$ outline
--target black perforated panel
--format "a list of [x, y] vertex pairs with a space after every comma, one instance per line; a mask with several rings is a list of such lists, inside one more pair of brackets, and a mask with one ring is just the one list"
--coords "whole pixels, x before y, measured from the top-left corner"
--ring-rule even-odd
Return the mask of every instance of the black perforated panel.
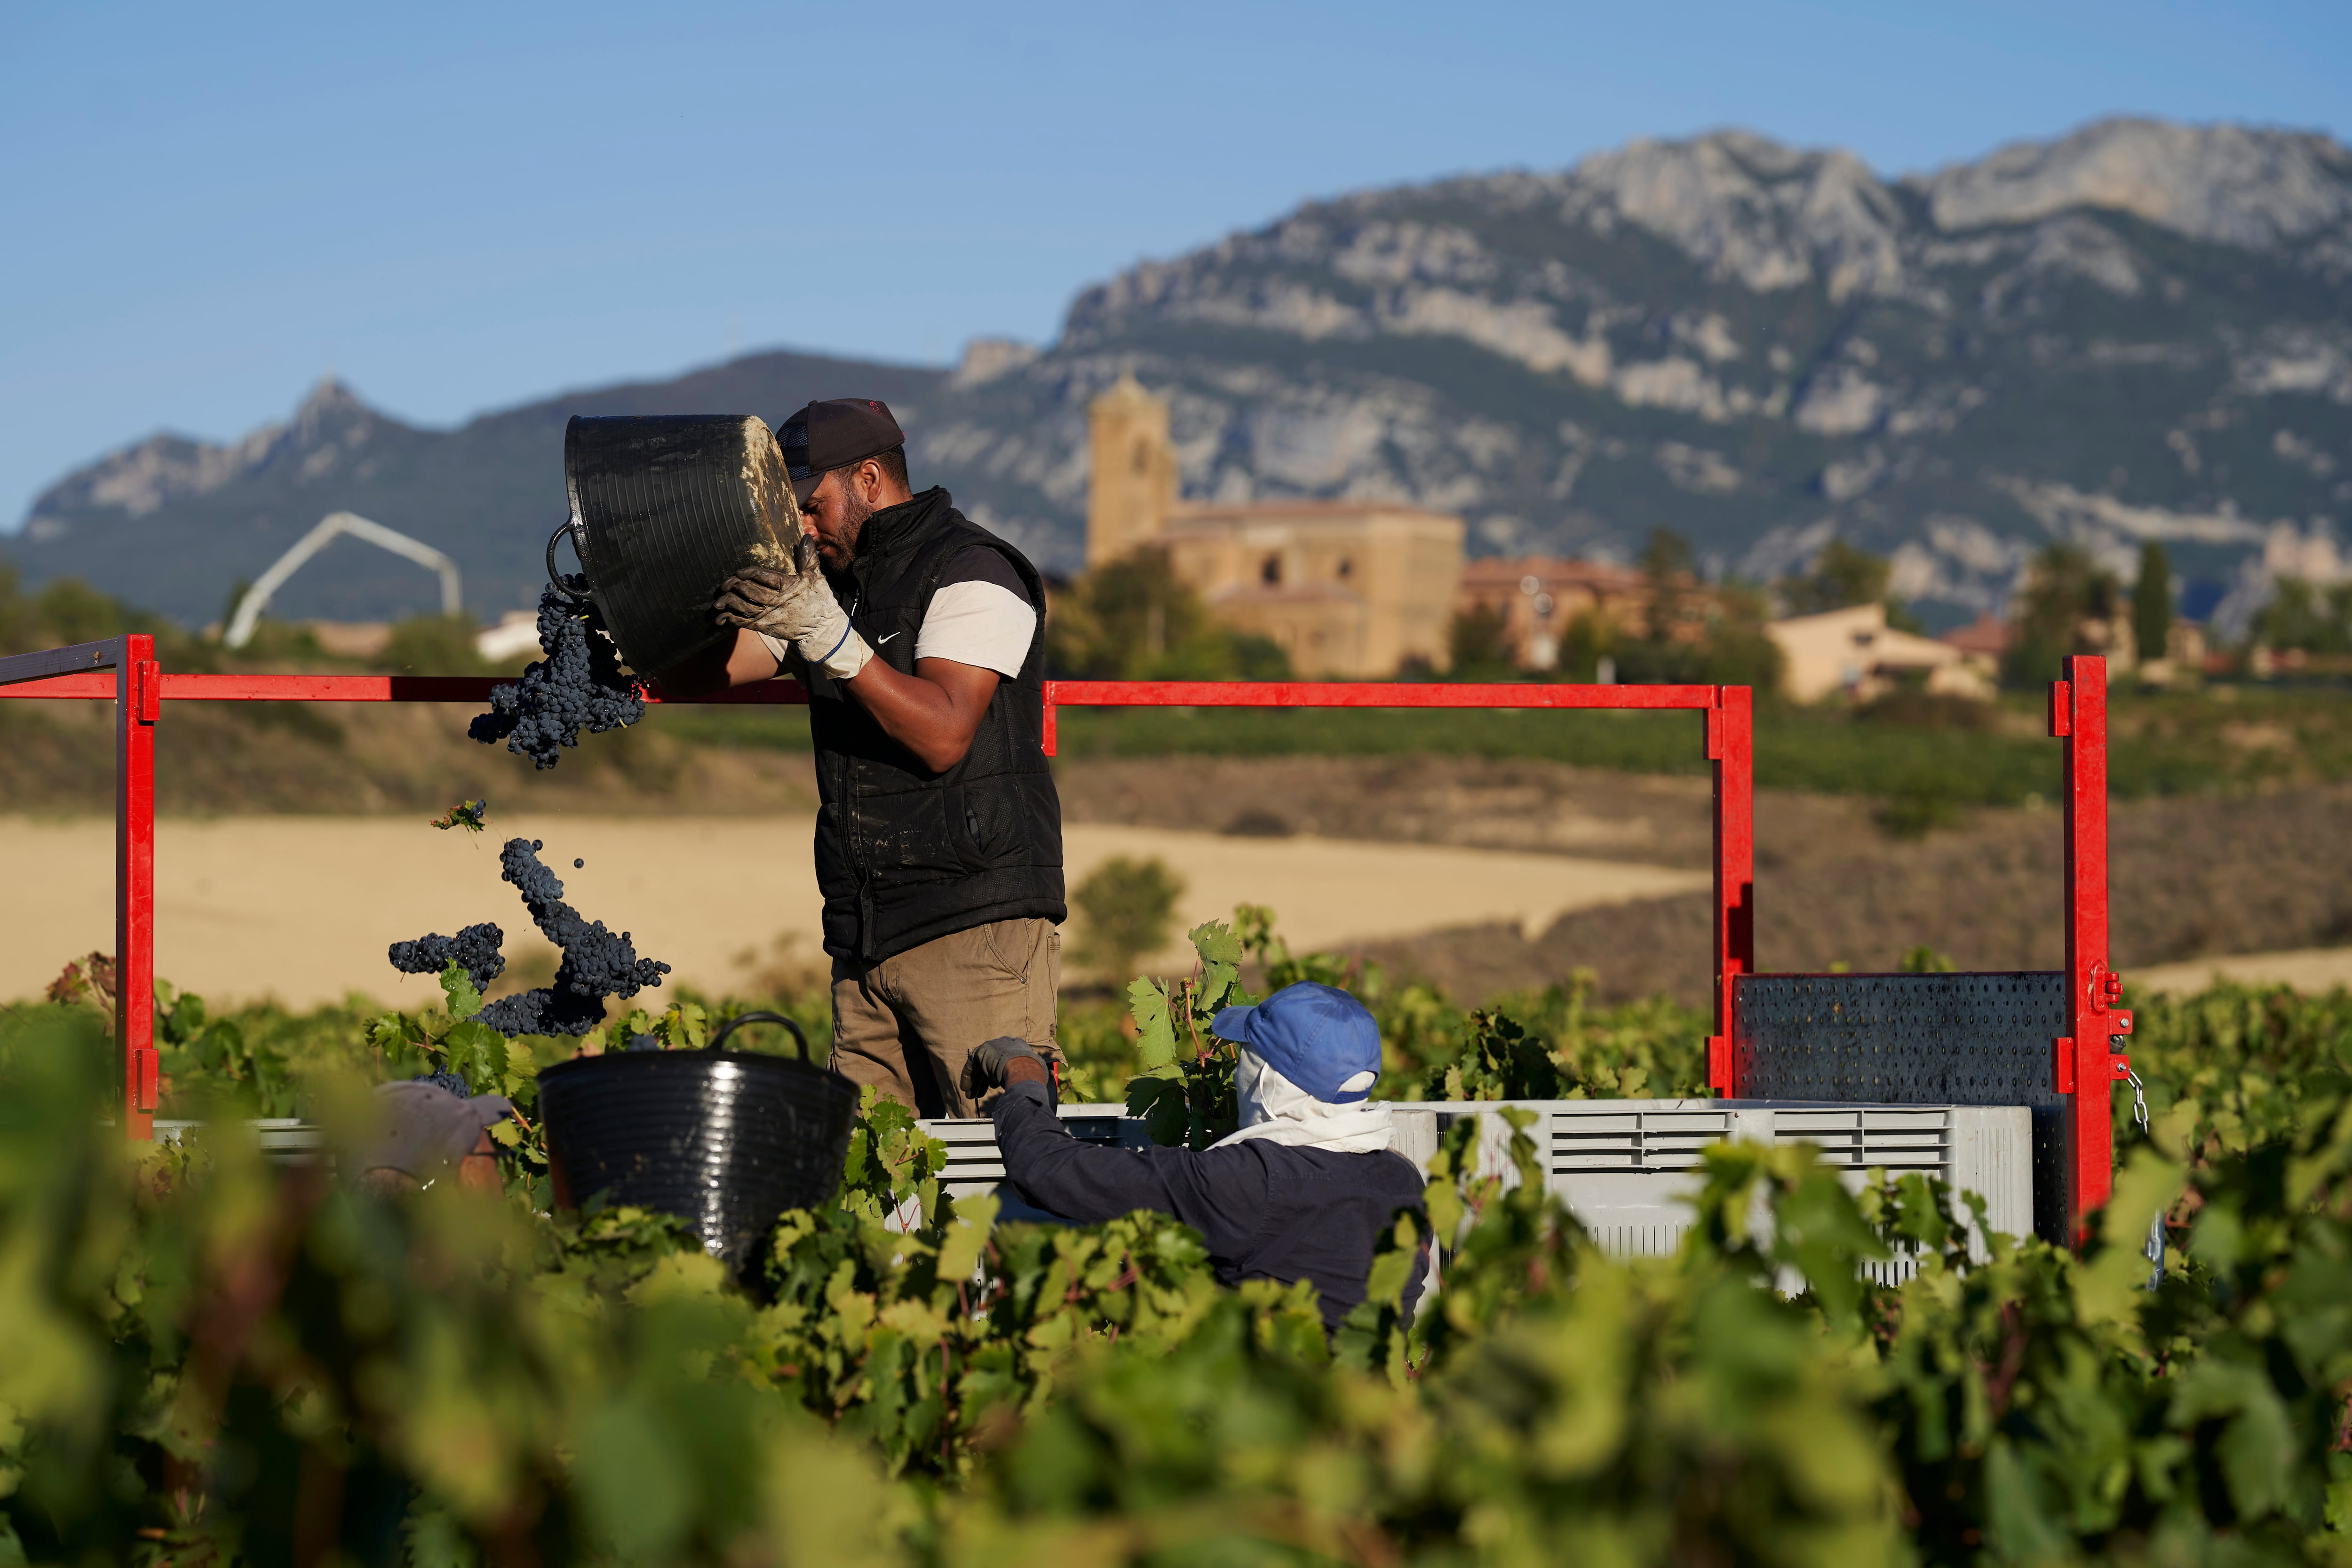
[[2032, 1111], [2036, 1231], [2063, 1242], [2067, 1170], [2063, 1098], [2054, 1090], [2053, 1040], [2066, 1031], [2064, 972], [1741, 976], [1738, 980], [1734, 1055], [1735, 1092], [1738, 1098], [1879, 1103], [2024, 1105]]

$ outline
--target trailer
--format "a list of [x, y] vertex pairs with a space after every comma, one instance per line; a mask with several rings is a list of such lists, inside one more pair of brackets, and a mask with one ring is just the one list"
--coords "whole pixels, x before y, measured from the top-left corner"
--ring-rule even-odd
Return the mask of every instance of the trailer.
[[[2105, 661], [2075, 655], [2051, 688], [2048, 727], [2062, 747], [2066, 951], [2061, 970], [1994, 975], [1759, 975], [1754, 967], [1753, 691], [1739, 685], [1275, 682], [1045, 682], [1044, 750], [1055, 753], [1058, 709], [1076, 706], [1599, 710], [1697, 713], [1713, 781], [1712, 1030], [1708, 1043], [1708, 1089], [1718, 1099], [1889, 1106], [2026, 1106], [2032, 1121], [2035, 1229], [2054, 1240], [2078, 1240], [2112, 1190], [2111, 1087], [2131, 1073], [2124, 1047], [2132, 1024], [2108, 959]], [[171, 702], [487, 703], [499, 677], [167, 673], [147, 634], [128, 635], [0, 659], [0, 698], [111, 702], [116, 737], [116, 942], [123, 1125], [131, 1139], [152, 1139], [159, 1087], [153, 1003], [155, 731]], [[648, 702], [804, 705], [805, 692], [782, 680], [686, 699], [646, 685]]]

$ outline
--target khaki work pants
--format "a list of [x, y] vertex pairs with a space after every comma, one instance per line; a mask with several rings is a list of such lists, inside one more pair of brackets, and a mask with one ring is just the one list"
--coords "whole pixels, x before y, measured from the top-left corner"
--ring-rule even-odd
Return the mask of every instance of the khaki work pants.
[[831, 969], [834, 1018], [833, 1068], [861, 1087], [870, 1084], [925, 1117], [976, 1115], [962, 1077], [967, 1058], [977, 1046], [992, 1038], [1013, 1036], [1043, 1051], [1053, 1044], [1060, 965], [1059, 932], [1043, 917], [993, 922], [934, 939], [870, 966], [836, 957]]

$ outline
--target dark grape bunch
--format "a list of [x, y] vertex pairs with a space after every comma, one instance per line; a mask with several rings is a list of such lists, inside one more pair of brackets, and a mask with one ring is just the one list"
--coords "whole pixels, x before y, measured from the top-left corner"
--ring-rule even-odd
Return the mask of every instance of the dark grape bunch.
[[495, 923], [483, 923], [465, 927], [454, 937], [433, 934], [416, 939], [394, 943], [389, 949], [389, 960], [395, 969], [405, 974], [437, 975], [453, 960], [465, 968], [477, 990], [484, 987], [504, 971], [505, 960], [501, 952], [503, 932]]
[[[566, 598], [552, 584], [541, 592], [537, 630], [545, 659], [530, 664], [519, 681], [492, 688], [492, 711], [476, 716], [468, 727], [469, 737], [486, 744], [504, 739], [510, 752], [530, 758], [539, 770], [556, 766], [560, 747], [576, 746], [580, 730], [600, 733], [631, 725], [642, 717], [646, 705], [620, 664], [618, 654], [592, 607]], [[585, 577], [569, 573], [561, 580], [563, 587], [584, 596], [587, 587]]]
[[537, 858], [541, 841], [508, 840], [500, 851], [501, 877], [518, 889], [540, 932], [564, 955], [551, 986], [498, 999], [477, 1016], [502, 1034], [583, 1034], [603, 1021], [604, 998], [630, 998], [646, 987], [658, 987], [670, 965], [636, 956], [630, 933], [612, 934], [601, 921], [590, 922], [562, 900], [563, 883]]
[[[613, 934], [601, 921], [590, 922], [564, 901], [562, 883], [537, 858], [542, 841], [507, 840], [500, 852], [501, 878], [520, 892], [538, 930], [563, 954], [551, 985], [490, 1001], [475, 1017], [503, 1035], [582, 1035], [604, 1021], [604, 998], [634, 997], [641, 988], [659, 986], [670, 965], [636, 956], [631, 933]], [[437, 973], [452, 959], [465, 966], [478, 988], [503, 970], [502, 934], [497, 925], [486, 923], [464, 928], [456, 938], [433, 935], [391, 946], [391, 962], [404, 973]]]

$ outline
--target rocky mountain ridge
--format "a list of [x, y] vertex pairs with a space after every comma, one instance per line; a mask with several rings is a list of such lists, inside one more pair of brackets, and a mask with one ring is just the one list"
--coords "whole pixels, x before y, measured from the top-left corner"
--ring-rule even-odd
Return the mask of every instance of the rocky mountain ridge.
[[[1202, 498], [1376, 497], [1462, 511], [1476, 551], [1630, 555], [1657, 525], [1691, 536], [1714, 569], [1768, 578], [1799, 565], [1835, 534], [1895, 556], [1898, 591], [1948, 622], [2001, 603], [2033, 550], [2053, 537], [2077, 540], [2124, 570], [2142, 538], [2164, 538], [2189, 582], [2189, 607], [2242, 620], [2277, 575], [2340, 576], [2339, 521], [2352, 506], [2352, 151], [2318, 133], [2117, 119], [1916, 177], [1884, 180], [1849, 152], [1794, 150], [1746, 131], [1627, 145], [1556, 172], [1508, 172], [1342, 195], [1172, 260], [1144, 263], [1078, 295], [1054, 345], [976, 344], [956, 373], [891, 371], [917, 469], [1051, 567], [1071, 568], [1081, 555], [1087, 401], [1127, 371], [1171, 399], [1186, 494]], [[33, 573], [111, 556], [92, 547], [132, 526], [182, 528], [202, 512], [232, 538], [255, 476], [282, 471], [310, 491], [381, 482], [387, 466], [451, 465], [484, 445], [470, 434], [410, 432], [341, 395], [319, 395], [291, 423], [216, 449], [160, 437], [71, 476], [41, 498], [15, 552]], [[719, 386], [696, 378], [635, 392], [653, 405], [703, 411]], [[468, 548], [517, 529], [502, 512]], [[561, 463], [554, 442], [531, 459], [541, 472]], [[835, 362], [843, 380], [884, 371]]]
[[[547, 537], [565, 515], [562, 452], [564, 425], [572, 415], [749, 410], [775, 422], [809, 399], [867, 387], [896, 403], [922, 397], [946, 379], [935, 370], [767, 352], [669, 381], [587, 390], [481, 416], [453, 431], [421, 429], [378, 412], [332, 377], [314, 387], [289, 419], [219, 445], [159, 434], [78, 471], [42, 494], [5, 553], [32, 582], [71, 574], [191, 625], [221, 617], [235, 583], [253, 579], [327, 512], [347, 508], [409, 533], [458, 560], [469, 605], [488, 617], [537, 603]], [[404, 560], [343, 541], [307, 564], [273, 601], [273, 613], [361, 621], [430, 612], [438, 606], [436, 580]]]

